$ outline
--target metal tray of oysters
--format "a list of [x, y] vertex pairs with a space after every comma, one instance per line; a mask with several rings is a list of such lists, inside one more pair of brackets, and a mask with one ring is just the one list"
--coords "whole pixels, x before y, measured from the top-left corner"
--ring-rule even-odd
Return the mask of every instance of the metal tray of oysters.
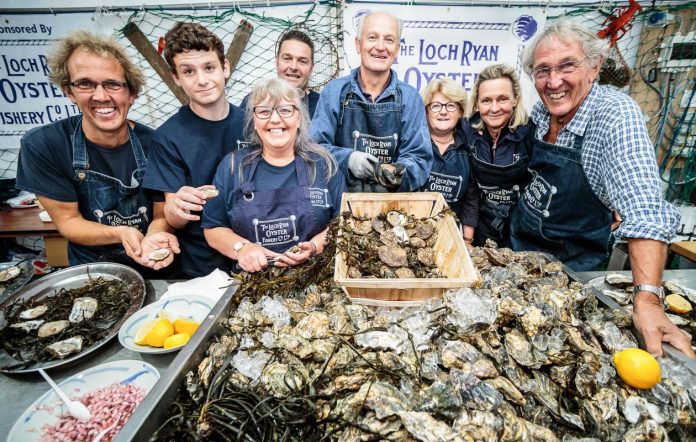
[[124, 265], [112, 263], [95, 263], [71, 267], [45, 276], [19, 290], [0, 304], [0, 372], [11, 373], [26, 373], [70, 364], [90, 354], [116, 336], [122, 323], [143, 305], [146, 291], [144, 280], [136, 271]]
[[612, 363], [612, 352], [638, 345], [630, 331], [631, 317], [625, 310], [604, 305], [596, 291], [573, 280], [574, 274], [537, 253], [520, 253], [490, 247], [473, 249], [472, 256], [483, 279], [477, 287], [452, 290], [421, 305], [399, 309], [350, 304], [345, 293], [330, 280], [304, 289], [301, 293], [272, 293], [256, 299], [244, 298], [245, 289], [233, 297], [241, 302], [230, 306], [231, 292], [227, 292], [115, 440], [321, 440], [492, 440], [594, 441], [689, 440], [696, 431], [696, 377], [687, 371], [679, 373], [672, 361], [663, 364], [663, 381], [650, 390], [640, 391], [627, 386], [618, 377]]

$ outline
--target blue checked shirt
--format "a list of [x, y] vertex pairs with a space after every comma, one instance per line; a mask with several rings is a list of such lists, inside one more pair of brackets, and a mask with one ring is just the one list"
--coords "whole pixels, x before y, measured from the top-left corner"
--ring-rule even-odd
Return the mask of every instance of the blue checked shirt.
[[[558, 134], [556, 144], [572, 148], [576, 137], [584, 136], [581, 155], [582, 167], [593, 191], [606, 206], [617, 211], [623, 220], [614, 234], [617, 238], [630, 238], [651, 239], [667, 243], [675, 236], [680, 217], [678, 210], [663, 199], [660, 180], [653, 146], [648, 134], [641, 111], [635, 101], [627, 95], [610, 87], [594, 84], [590, 92], [572, 119]], [[550, 115], [542, 102], [536, 102], [531, 117], [537, 127], [536, 137], [542, 140], [550, 127]]]

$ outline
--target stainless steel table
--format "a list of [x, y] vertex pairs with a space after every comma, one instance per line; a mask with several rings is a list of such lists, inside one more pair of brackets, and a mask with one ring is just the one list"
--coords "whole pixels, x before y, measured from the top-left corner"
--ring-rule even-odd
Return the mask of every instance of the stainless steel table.
[[[46, 382], [36, 373], [19, 375], [0, 374], [0, 435], [7, 435], [15, 422], [27, 407], [50, 388]], [[52, 378], [59, 382], [90, 367], [107, 362], [122, 360], [139, 360], [151, 363], [162, 375], [176, 355], [176, 352], [159, 355], [143, 354], [129, 350], [121, 346], [116, 336], [109, 343], [97, 351], [72, 365], [66, 368], [59, 367], [48, 371]], [[160, 298], [167, 288], [169, 282], [160, 280], [146, 281], [147, 291], [145, 301], [146, 305]]]

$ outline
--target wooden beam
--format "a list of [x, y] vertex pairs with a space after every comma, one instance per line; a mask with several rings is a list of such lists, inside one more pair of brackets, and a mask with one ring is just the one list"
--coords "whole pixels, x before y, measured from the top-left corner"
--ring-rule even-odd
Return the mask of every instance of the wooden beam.
[[165, 83], [169, 89], [183, 105], [189, 104], [189, 99], [183, 90], [175, 83], [168, 65], [149, 41], [136, 24], [130, 21], [124, 29], [124, 34]]
[[233, 72], [234, 72], [238, 63], [253, 32], [253, 25], [245, 20], [241, 20], [241, 21], [235, 32], [233, 39], [229, 46], [225, 56], [229, 63], [230, 67], [230, 79]]

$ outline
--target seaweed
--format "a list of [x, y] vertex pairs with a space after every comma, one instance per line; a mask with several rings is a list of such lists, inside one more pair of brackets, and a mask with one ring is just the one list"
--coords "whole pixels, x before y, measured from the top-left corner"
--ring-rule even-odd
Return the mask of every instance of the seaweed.
[[[2, 347], [13, 360], [11, 365], [6, 364], [1, 369], [13, 369], [56, 359], [44, 350], [46, 346], [70, 337], [79, 335], [83, 336], [83, 349], [104, 338], [116, 323], [124, 317], [130, 305], [130, 296], [126, 284], [122, 281], [100, 277], [94, 278], [89, 277], [88, 283], [81, 287], [70, 289], [61, 288], [49, 296], [18, 301], [6, 307], [3, 312], [6, 321], [5, 326], [0, 332], [0, 340]], [[39, 318], [48, 322], [67, 319], [71, 311], [75, 299], [88, 296], [96, 299], [99, 305], [94, 317], [72, 324], [61, 332], [49, 337], [39, 338], [35, 331], [27, 332], [10, 327], [11, 324], [24, 321], [18, 317], [22, 311], [45, 304], [49, 310]]]

